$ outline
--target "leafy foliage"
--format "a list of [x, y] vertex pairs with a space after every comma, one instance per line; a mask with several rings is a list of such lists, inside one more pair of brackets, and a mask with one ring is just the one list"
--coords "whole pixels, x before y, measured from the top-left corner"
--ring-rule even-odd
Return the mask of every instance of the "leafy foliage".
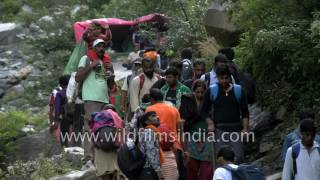
[[[118, 18], [133, 19], [147, 14], [156, 12], [166, 14], [169, 19], [169, 30], [164, 34], [167, 38], [167, 45], [165, 50], [170, 57], [177, 55], [178, 50], [184, 47], [198, 47], [197, 41], [206, 39], [206, 33], [202, 21], [209, 3], [209, 0], [178, 0], [174, 1], [138, 0], [133, 1], [125, 0], [121, 1], [113, 0], [104, 1], [100, 0], [86, 1], [66, 0], [49, 1], [51, 0], [17, 0], [14, 5], [12, 1], [5, 0], [1, 3], [0, 8], [6, 10], [6, 16], [2, 17], [4, 21], [17, 21], [22, 23], [25, 28], [30, 30], [30, 34], [25, 37], [24, 53], [27, 60], [42, 71], [42, 76], [39, 77], [40, 84], [36, 84], [33, 88], [37, 89], [37, 91], [32, 90], [29, 94], [25, 94], [26, 100], [30, 100], [29, 104], [46, 105], [44, 99], [39, 99], [39, 93], [47, 96], [51, 92], [51, 88], [55, 87], [58, 79], [64, 68], [75, 44], [72, 26], [74, 22], [81, 21], [88, 19], [116, 17]], [[151, 37], [156, 34], [149, 30], [146, 34]]]
[[125, 0], [121, 1], [111, 0], [110, 3], [103, 6], [103, 11], [99, 14], [101, 18], [102, 17], [116, 17], [128, 19], [132, 19], [141, 16], [151, 13], [162, 13], [167, 15], [169, 19], [169, 28], [165, 35], [167, 39], [167, 47], [176, 51], [177, 50], [183, 47], [197, 47], [197, 42], [206, 38], [206, 32], [202, 22], [202, 20], [207, 10], [209, 4], [209, 0], [181, 0], [169, 1], [161, 0], [163, 1], [151, 0], [141, 0], [131, 1]]
[[12, 142], [18, 138], [20, 136], [22, 127], [27, 124], [36, 126], [36, 130], [44, 129], [42, 128], [46, 126], [46, 119], [44, 114], [32, 114], [31, 112], [27, 111], [17, 111], [12, 109], [5, 113], [0, 113], [0, 125], [1, 123], [0, 129], [0, 160], [1, 158], [1, 153], [5, 153], [13, 147], [13, 146]]
[[32, 179], [43, 180], [51, 178], [55, 176], [64, 174], [74, 169], [78, 169], [81, 167], [73, 167], [71, 163], [67, 161], [65, 157], [64, 156], [52, 158], [45, 158], [42, 154], [39, 158], [34, 161], [22, 162], [18, 161], [11, 165], [9, 169], [9, 176], [10, 178], [19, 179]]
[[285, 105], [292, 110], [299, 109], [305, 106], [311, 107], [320, 105], [320, 94], [318, 90], [320, 77], [316, 74], [320, 71], [319, 60], [320, 56], [319, 49], [319, 12], [316, 11], [320, 6], [319, 1], [312, 0], [300, 1], [280, 1], [272, 0], [268, 1], [260, 0], [255, 1], [245, 0], [242, 1], [234, 0], [232, 6], [231, 15], [234, 22], [244, 31], [240, 43], [236, 48], [237, 58], [240, 62], [241, 66], [253, 74], [256, 78], [259, 95], [259, 102], [264, 105], [269, 106], [275, 110], [281, 105]]

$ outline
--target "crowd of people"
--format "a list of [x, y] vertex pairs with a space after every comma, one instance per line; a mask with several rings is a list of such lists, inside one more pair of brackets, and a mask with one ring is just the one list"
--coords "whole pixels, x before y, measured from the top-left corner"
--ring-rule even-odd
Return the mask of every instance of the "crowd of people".
[[[94, 23], [92, 27], [87, 30], [83, 37], [88, 43], [88, 53], [80, 59], [78, 70], [70, 75], [64, 75], [59, 80], [60, 88], [54, 90], [50, 104], [50, 123], [53, 129], [59, 128], [62, 136], [68, 134], [71, 126], [75, 133], [85, 134], [96, 133], [104, 127], [114, 127], [118, 130], [125, 130], [123, 135], [131, 131], [135, 136], [128, 136], [113, 149], [104, 149], [87, 136], [83, 142], [74, 139], [70, 141], [60, 138], [61, 144], [65, 146], [84, 146], [84, 166], [95, 166], [100, 179], [116, 179], [127, 178], [131, 180], [139, 179], [192, 180], [230, 180], [235, 179], [236, 169], [245, 169], [238, 165], [245, 162], [244, 149], [244, 142], [242, 138], [233, 139], [230, 134], [240, 137], [249, 133], [249, 114], [248, 105], [254, 101], [254, 85], [244, 84], [249, 81], [243, 79], [244, 75], [233, 61], [234, 57], [234, 51], [227, 47], [219, 50], [219, 54], [212, 59], [212, 69], [207, 74], [205, 62], [193, 59], [192, 48], [184, 48], [181, 52], [180, 60], [172, 60], [166, 68], [159, 66], [161, 57], [154, 48], [141, 48], [140, 44], [135, 44], [137, 50], [129, 55], [130, 62], [127, 66], [132, 70], [132, 74], [125, 78], [122, 87], [118, 86], [114, 79], [114, 71], [110, 57], [105, 51], [112, 38], [110, 31]], [[319, 142], [312, 116], [302, 118], [300, 127], [293, 134], [289, 134], [284, 144], [283, 152], [284, 166], [283, 179], [320, 179], [320, 160], [318, 143], [313, 143], [314, 138]], [[138, 157], [137, 153], [142, 154], [144, 160], [131, 166], [135, 171], [131, 175], [129, 169], [123, 169], [119, 152], [123, 152], [127, 156]], [[162, 133], [170, 133], [172, 138], [162, 138]], [[124, 147], [137, 150], [132, 154], [128, 151], [124, 151]], [[208, 137], [214, 133], [214, 141], [202, 137]], [[96, 123], [104, 124], [97, 128]], [[184, 138], [186, 133], [190, 138]]]

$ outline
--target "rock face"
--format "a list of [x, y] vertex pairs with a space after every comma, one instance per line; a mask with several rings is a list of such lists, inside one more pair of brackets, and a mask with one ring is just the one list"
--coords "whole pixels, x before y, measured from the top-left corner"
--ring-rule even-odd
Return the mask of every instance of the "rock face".
[[[94, 167], [89, 167], [91, 168], [84, 168], [84, 170], [78, 170], [72, 171], [64, 175], [50, 178], [50, 180], [97, 180], [98, 178], [96, 175], [96, 171]], [[84, 152], [83, 148], [77, 147], [72, 147], [68, 148], [64, 148], [65, 155], [64, 153], [64, 155], [67, 161], [69, 162], [75, 167], [79, 165], [79, 162], [81, 165], [81, 158], [83, 158]]]
[[259, 132], [258, 133], [268, 129], [272, 123], [273, 121], [270, 111], [266, 110], [263, 111], [258, 105], [255, 104], [249, 107], [250, 116], [250, 120], [249, 125], [252, 131], [257, 132]]
[[18, 29], [18, 25], [14, 23], [2, 23], [4, 24], [0, 24], [0, 46], [5, 45], [9, 45], [17, 42], [18, 40], [18, 38], [16, 36], [19, 30]]
[[73, 171], [63, 176], [55, 177], [48, 179], [51, 180], [98, 180], [98, 178], [95, 173], [95, 169], [87, 169], [89, 170], [81, 171]]
[[69, 148], [64, 148], [65, 156], [67, 161], [71, 162], [72, 166], [79, 166], [77, 165], [82, 164], [82, 160], [81, 159], [83, 158], [84, 154], [84, 149], [79, 147], [71, 147]]
[[9, 75], [9, 78], [7, 82], [8, 84], [12, 84], [13, 85], [17, 84], [22, 80], [26, 78], [32, 71], [33, 70], [33, 66], [29, 65], [26, 66], [20, 69], [15, 73], [11, 75]]
[[23, 137], [19, 139], [15, 142], [16, 146], [16, 147], [13, 151], [9, 156], [9, 160], [12, 162], [18, 160], [26, 161], [33, 160], [39, 157], [41, 153], [46, 157], [51, 157], [51, 156], [56, 154], [60, 154], [62, 151], [61, 145], [54, 139], [52, 135], [49, 131], [49, 129], [45, 129], [39, 133]]
[[[26, 94], [25, 94], [24, 90], [29, 87], [37, 83], [42, 75], [42, 73], [36, 65], [32, 65], [27, 63], [28, 57], [24, 53], [24, 49], [26, 49], [26, 46], [23, 40], [27, 34], [29, 37], [30, 32], [29, 28], [22, 27], [22, 25], [13, 23], [7, 23], [1, 24], [0, 22], [0, 88], [0, 107], [7, 106], [13, 106], [19, 109], [23, 109], [25, 104], [27, 103], [24, 98]], [[38, 78], [31, 78], [36, 77]]]
[[234, 46], [238, 43], [241, 32], [231, 23], [229, 18], [227, 14], [228, 4], [227, 2], [222, 3], [222, 1], [220, 0], [214, 0], [212, 4], [208, 10], [204, 20], [205, 26], [208, 33], [210, 35], [214, 36], [218, 43], [223, 45], [224, 46]]

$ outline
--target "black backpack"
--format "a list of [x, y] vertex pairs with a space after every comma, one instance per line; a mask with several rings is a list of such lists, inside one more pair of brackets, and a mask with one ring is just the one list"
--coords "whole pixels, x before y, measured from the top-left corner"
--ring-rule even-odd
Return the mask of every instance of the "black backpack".
[[238, 166], [238, 168], [233, 168], [227, 165], [221, 167], [231, 172], [232, 176], [232, 180], [266, 180], [266, 178], [264, 174], [263, 174], [261, 170], [256, 167], [252, 165], [247, 165], [243, 164], [243, 165]]
[[138, 147], [136, 144], [133, 149], [130, 150], [125, 142], [120, 148], [117, 154], [117, 159], [118, 165], [121, 171], [129, 180], [133, 180], [138, 179], [139, 176], [145, 164], [145, 156]]
[[[118, 138], [116, 134], [117, 133], [117, 129], [114, 127], [106, 126], [102, 126], [104, 127], [99, 128], [95, 134], [97, 139], [94, 142], [95, 147], [102, 150], [106, 152], [110, 151], [115, 150], [118, 148], [120, 143], [117, 142]], [[112, 138], [115, 137], [115, 139]]]

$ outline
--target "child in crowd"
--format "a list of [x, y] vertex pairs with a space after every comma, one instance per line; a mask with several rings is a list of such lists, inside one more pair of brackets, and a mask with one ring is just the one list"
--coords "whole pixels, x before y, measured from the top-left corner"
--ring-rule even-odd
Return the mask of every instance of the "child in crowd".
[[160, 132], [158, 128], [157, 128], [160, 124], [159, 119], [155, 112], [148, 112], [144, 114], [139, 118], [139, 120], [140, 126], [144, 128], [143, 129], [139, 134], [139, 147], [142, 152], [146, 155], [146, 161], [144, 167], [141, 172], [139, 178], [139, 180], [155, 180], [162, 179], [162, 175], [160, 169], [160, 167], [164, 160], [163, 154], [161, 148], [160, 149], [159, 136]]

